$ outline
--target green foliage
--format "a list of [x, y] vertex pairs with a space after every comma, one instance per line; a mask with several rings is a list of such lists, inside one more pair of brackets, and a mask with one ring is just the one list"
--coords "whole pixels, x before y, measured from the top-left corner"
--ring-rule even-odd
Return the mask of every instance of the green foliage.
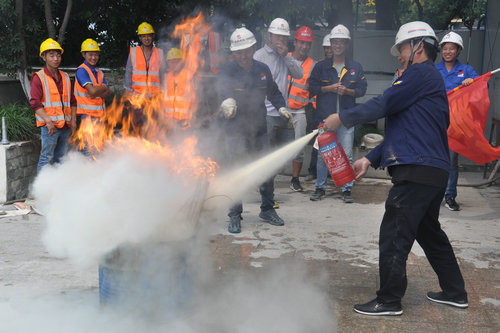
[[7, 73], [15, 71], [20, 65], [20, 50], [18, 44], [19, 37], [15, 31], [16, 14], [15, 13], [14, 1], [4, 0], [0, 0], [0, 25], [2, 33], [0, 33], [0, 45], [3, 45], [0, 49], [0, 73]]
[[[7, 134], [9, 141], [27, 141], [37, 139], [39, 138], [40, 132], [35, 123], [35, 115], [28, 104], [13, 103], [9, 105], [0, 107], [0, 119], [5, 116], [5, 120], [7, 129]], [[1, 126], [0, 131], [1, 133]]]

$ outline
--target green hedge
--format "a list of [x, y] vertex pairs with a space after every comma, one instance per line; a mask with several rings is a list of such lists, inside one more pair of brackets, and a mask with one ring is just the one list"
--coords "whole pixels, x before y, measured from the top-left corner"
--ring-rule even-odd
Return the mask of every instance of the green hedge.
[[[5, 124], [6, 122], [8, 140], [12, 142], [15, 141], [26, 141], [39, 139], [40, 135], [40, 130], [36, 127], [35, 114], [27, 103], [16, 103], [4, 106], [0, 106], [0, 119], [5, 116]], [[0, 133], [2, 133], [1, 122], [0, 123]]]

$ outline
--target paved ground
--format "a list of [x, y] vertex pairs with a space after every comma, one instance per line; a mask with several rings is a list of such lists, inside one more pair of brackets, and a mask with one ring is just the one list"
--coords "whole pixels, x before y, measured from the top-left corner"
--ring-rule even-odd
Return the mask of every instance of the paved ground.
[[[286, 221], [285, 227], [275, 227], [258, 220], [259, 205], [257, 193], [251, 193], [245, 201], [242, 233], [236, 236], [227, 234], [224, 217], [209, 225], [208, 248], [204, 269], [210, 272], [200, 285], [197, 310], [184, 317], [152, 325], [151, 320], [131, 313], [110, 313], [99, 304], [97, 268], [77, 269], [65, 260], [54, 258], [47, 253], [40, 239], [44, 226], [44, 218], [35, 214], [0, 219], [0, 332], [43, 332], [57, 330], [63, 332], [165, 332], [468, 332], [500, 332], [500, 185], [483, 188], [460, 186], [458, 201], [463, 206], [460, 212], [452, 212], [442, 207], [441, 222], [453, 245], [463, 273], [469, 295], [469, 309], [463, 310], [432, 304], [424, 298], [428, 290], [439, 290], [437, 280], [421, 249], [415, 244], [408, 261], [409, 287], [403, 301], [404, 314], [400, 317], [380, 318], [362, 316], [353, 312], [351, 305], [373, 299], [377, 286], [378, 228], [384, 210], [383, 203], [390, 186], [386, 180], [369, 179], [357, 184], [352, 192], [356, 203], [344, 204], [337, 189], [330, 187], [325, 198], [319, 202], [310, 202], [309, 197], [314, 188], [314, 183], [304, 183], [306, 192], [294, 193], [288, 187], [289, 177], [279, 176], [276, 183], [276, 197], [280, 204], [278, 212]], [[459, 184], [475, 184], [483, 181], [480, 173], [462, 172]]]

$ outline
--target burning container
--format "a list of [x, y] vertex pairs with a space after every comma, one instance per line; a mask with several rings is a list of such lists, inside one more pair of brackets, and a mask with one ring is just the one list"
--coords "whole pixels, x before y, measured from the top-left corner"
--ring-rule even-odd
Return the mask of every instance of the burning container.
[[119, 247], [106, 256], [99, 266], [99, 295], [101, 304], [145, 310], [150, 313], [159, 313], [163, 314], [176, 313], [172, 310], [185, 309], [195, 292], [198, 283], [197, 279], [198, 275], [193, 262], [193, 246], [196, 229], [208, 186], [208, 182], [204, 180], [199, 182], [192, 200], [179, 209], [185, 218], [186, 223], [191, 225], [191, 231], [186, 239], [182, 240], [162, 240], [162, 235], [167, 239], [167, 230], [159, 230], [159, 235], [154, 235], [154, 242], [142, 244], [127, 244]]

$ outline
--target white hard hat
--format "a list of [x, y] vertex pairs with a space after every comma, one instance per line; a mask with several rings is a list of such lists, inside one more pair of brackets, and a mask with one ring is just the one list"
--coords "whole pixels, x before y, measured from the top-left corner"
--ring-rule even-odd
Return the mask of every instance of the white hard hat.
[[332, 29], [330, 34], [329, 37], [331, 39], [335, 38], [344, 39], [351, 39], [349, 30], [344, 25], [340, 24], [339, 24]]
[[442, 45], [449, 42], [452, 43], [454, 43], [461, 47], [463, 50], [463, 42], [462, 37], [458, 34], [454, 32], [449, 32], [443, 37], [440, 43], [440, 45]]
[[287, 21], [281, 18], [275, 18], [270, 24], [268, 30], [268, 32], [278, 35], [290, 36], [290, 30], [289, 25]]
[[245, 28], [237, 28], [232, 34], [230, 38], [230, 50], [232, 51], [236, 51], [248, 48], [256, 44], [256, 39], [253, 33], [247, 29]]
[[330, 39], [330, 34], [327, 34], [323, 39], [322, 47], [323, 45], [323, 47], [327, 47], [331, 46]]
[[422, 38], [429, 43], [434, 44], [434, 42], [437, 47], [438, 40], [433, 29], [427, 23], [420, 21], [414, 21], [402, 25], [396, 35], [395, 40], [395, 44], [392, 46], [390, 51], [393, 56], [399, 56], [400, 54], [398, 48], [403, 42], [411, 40], [415, 38]]

